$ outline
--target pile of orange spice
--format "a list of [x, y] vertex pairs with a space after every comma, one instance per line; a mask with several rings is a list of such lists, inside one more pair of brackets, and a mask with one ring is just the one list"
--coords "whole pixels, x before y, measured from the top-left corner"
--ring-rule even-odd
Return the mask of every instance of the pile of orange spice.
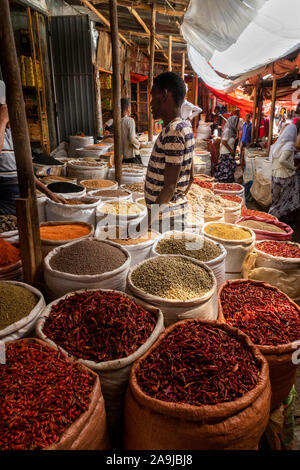
[[8, 242], [7, 242], [1, 238], [0, 239], [0, 267], [5, 267], [15, 263], [20, 260], [20, 250]]
[[40, 235], [41, 239], [48, 240], [71, 240], [79, 238], [85, 236], [89, 234], [91, 230], [88, 225], [77, 224], [73, 223], [74, 224], [50, 225], [40, 226]]

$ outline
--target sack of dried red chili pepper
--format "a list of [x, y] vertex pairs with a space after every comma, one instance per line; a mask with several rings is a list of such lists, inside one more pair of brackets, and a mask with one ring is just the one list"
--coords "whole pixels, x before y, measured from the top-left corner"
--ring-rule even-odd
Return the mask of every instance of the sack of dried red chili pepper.
[[256, 267], [264, 267], [282, 270], [287, 271], [300, 269], [300, 244], [288, 241], [279, 241], [263, 240], [265, 241], [260, 241], [255, 244], [255, 251], [257, 254]]
[[237, 280], [235, 281], [227, 281], [221, 288], [219, 292], [219, 315], [218, 320], [238, 328], [250, 337], [253, 343], [257, 345], [269, 363], [272, 392], [272, 398], [271, 409], [278, 408], [282, 402], [286, 398], [296, 379], [297, 365], [292, 359], [292, 355], [298, 347], [296, 342], [300, 340], [300, 308], [285, 294], [278, 289], [266, 283], [252, 280]]
[[270, 385], [267, 362], [245, 334], [227, 325], [197, 320], [184, 320], [169, 327], [147, 353], [134, 364], [126, 397], [124, 438], [125, 449], [208, 450], [242, 449], [247, 450], [256, 449], [269, 419], [270, 395]]
[[37, 336], [59, 347], [99, 374], [103, 396], [104, 396], [111, 442], [114, 443], [118, 440], [122, 425], [124, 396], [128, 382], [130, 370], [133, 362], [146, 352], [155, 341], [163, 329], [163, 316], [160, 310], [145, 304], [122, 292], [107, 290], [83, 290], [70, 293], [48, 305], [36, 327]]
[[244, 202], [245, 200], [245, 189], [242, 185], [235, 183], [223, 183], [215, 182], [213, 186], [213, 191], [214, 189], [215, 194], [225, 194], [238, 196], [243, 199]]
[[0, 450], [104, 450], [109, 448], [106, 426], [106, 414], [98, 376], [83, 365], [75, 362], [53, 348], [43, 341], [33, 338], [29, 338], [6, 343], [6, 362], [0, 368], [0, 394], [1, 398], [0, 415]]

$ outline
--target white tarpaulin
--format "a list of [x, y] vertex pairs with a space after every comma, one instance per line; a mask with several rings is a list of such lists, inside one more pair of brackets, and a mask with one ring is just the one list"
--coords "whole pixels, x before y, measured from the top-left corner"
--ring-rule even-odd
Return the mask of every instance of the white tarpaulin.
[[[211, 87], [222, 90], [228, 90], [237, 86], [241, 79], [245, 79], [244, 75], [278, 59], [286, 55], [300, 47], [300, 0], [191, 0], [181, 29], [184, 37], [189, 46], [188, 51], [189, 58], [195, 72]], [[229, 77], [237, 77], [238, 81], [226, 80], [220, 77], [213, 69]]]

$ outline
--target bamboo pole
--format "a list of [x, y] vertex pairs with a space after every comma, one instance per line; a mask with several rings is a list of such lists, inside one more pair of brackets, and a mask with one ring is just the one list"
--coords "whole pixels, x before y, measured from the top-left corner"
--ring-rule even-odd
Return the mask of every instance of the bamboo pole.
[[185, 52], [186, 51], [182, 52], [182, 57], [181, 72], [182, 79], [184, 80], [185, 66]]
[[168, 71], [172, 71], [172, 37], [171, 34], [168, 38]]
[[121, 155], [122, 151], [121, 144], [121, 92], [120, 69], [119, 37], [118, 32], [117, 2], [118, 0], [109, 0], [111, 33], [112, 51], [112, 57], [113, 73], [112, 77], [113, 89], [113, 111], [114, 133], [114, 152], [115, 174], [116, 180], [120, 186], [122, 179], [122, 166]]
[[254, 98], [253, 111], [252, 120], [251, 137], [251, 145], [254, 141], [255, 126], [256, 114], [257, 103], [258, 93], [258, 84], [255, 85], [254, 94]]
[[276, 98], [277, 86], [277, 82], [276, 78], [273, 78], [272, 94], [272, 98], [270, 114], [269, 132], [268, 139], [268, 153], [270, 152], [270, 148], [272, 144], [273, 130], [274, 120], [275, 110]]
[[[155, 52], [155, 45], [156, 23], [156, 14], [155, 5], [152, 4], [151, 17], [150, 40], [150, 50], [149, 73], [149, 92], [151, 91], [153, 83], [154, 68]], [[148, 131], [148, 138], [151, 143], [153, 140], [153, 119], [152, 115], [151, 110], [149, 110]]]
[[[20, 197], [26, 201], [23, 205], [23, 216], [20, 218], [20, 213], [21, 201], [16, 202], [19, 232], [20, 247], [23, 263], [24, 281], [31, 284], [40, 282], [42, 278], [42, 260], [37, 206], [36, 199], [34, 176], [32, 164], [32, 156], [24, 103], [20, 74], [10, 13], [8, 0], [1, 0], [0, 29], [0, 63], [4, 81], [6, 85], [7, 103], [9, 114], [16, 161], [19, 185]], [[24, 223], [24, 218], [31, 221], [26, 226]]]

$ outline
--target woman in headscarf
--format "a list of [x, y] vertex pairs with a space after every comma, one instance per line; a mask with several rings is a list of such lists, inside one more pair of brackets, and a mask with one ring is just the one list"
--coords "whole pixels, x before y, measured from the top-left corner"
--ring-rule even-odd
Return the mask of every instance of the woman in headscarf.
[[237, 130], [239, 122], [239, 116], [236, 115], [229, 118], [224, 128], [221, 142], [220, 151], [220, 161], [219, 161], [215, 178], [218, 181], [226, 183], [230, 183], [234, 182], [234, 175], [236, 167], [234, 146], [237, 135]]
[[300, 207], [299, 198], [299, 187], [296, 172], [300, 165], [296, 167], [294, 164], [295, 150], [295, 145], [300, 128], [300, 120], [297, 123], [288, 125], [281, 133], [276, 143], [271, 146], [269, 159], [272, 161], [272, 185], [271, 189], [272, 193], [272, 202], [269, 211], [270, 214], [278, 218], [285, 216], [292, 212]]

